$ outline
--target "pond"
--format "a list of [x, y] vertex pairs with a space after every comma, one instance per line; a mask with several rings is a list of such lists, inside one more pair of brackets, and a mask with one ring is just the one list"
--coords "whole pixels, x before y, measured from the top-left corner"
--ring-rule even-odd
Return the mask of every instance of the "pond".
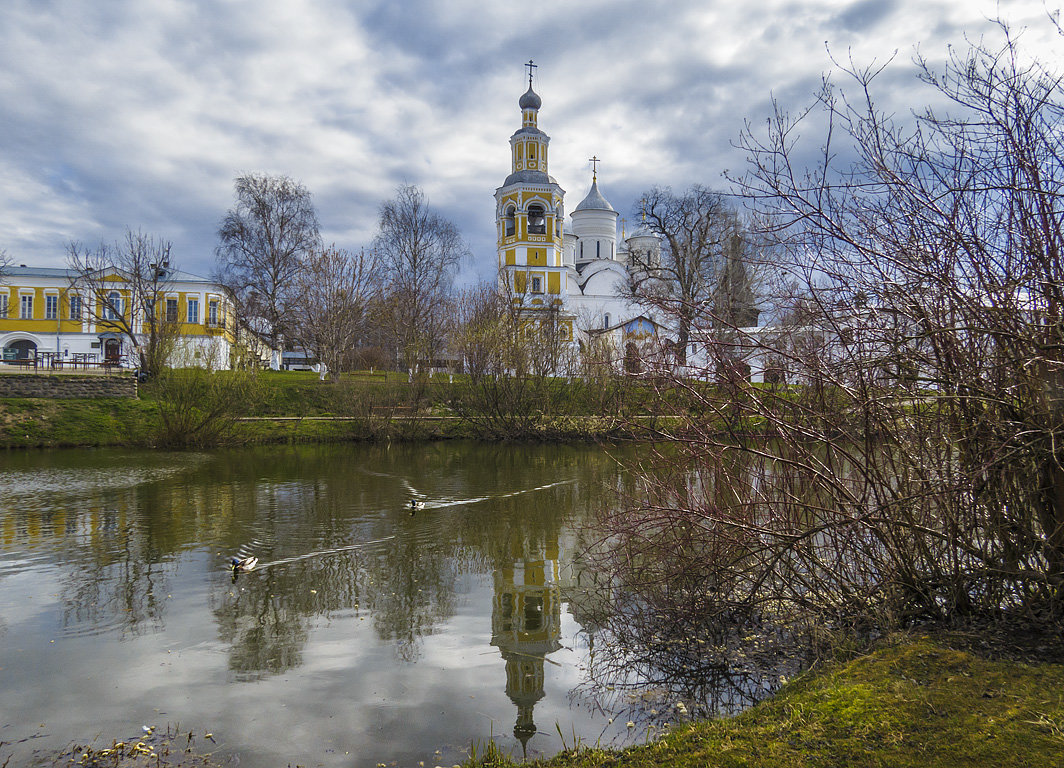
[[[492, 740], [515, 755], [549, 755], [576, 742], [618, 745], [648, 737], [644, 722], [627, 728], [626, 702], [588, 693], [614, 689], [594, 677], [596, 608], [579, 555], [586, 543], [583, 524], [597, 507], [614, 503], [623, 474], [614, 457], [595, 447], [452, 444], [288, 446], [199, 453], [170, 453], [115, 450], [9, 453], [0, 458], [0, 759], [14, 766], [69, 745], [136, 735], [143, 726], [191, 731], [200, 749], [240, 757], [240, 765], [409, 766], [459, 763], [472, 742]], [[258, 557], [255, 571], [235, 575], [226, 565], [232, 555]], [[423, 509], [410, 510], [410, 499], [423, 500]]]

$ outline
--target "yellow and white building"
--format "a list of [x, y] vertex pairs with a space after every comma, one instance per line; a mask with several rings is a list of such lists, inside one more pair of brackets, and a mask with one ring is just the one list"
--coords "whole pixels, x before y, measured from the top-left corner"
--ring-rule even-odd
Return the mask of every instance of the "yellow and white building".
[[[86, 287], [74, 287], [78, 273], [68, 269], [21, 266], [6, 267], [0, 277], [0, 346], [6, 363], [35, 361], [46, 366], [73, 366], [77, 363], [100, 364], [131, 368], [139, 364], [131, 339], [122, 326], [128, 326], [138, 335], [144, 331], [144, 318], [134, 310], [129, 282], [118, 268], [93, 281], [99, 291], [91, 291]], [[178, 270], [167, 270], [154, 309], [159, 319], [177, 325], [172, 365], [210, 364], [222, 368], [229, 367], [233, 342], [233, 308], [223, 289], [207, 279]], [[117, 322], [119, 313], [126, 323]]]
[[[560, 338], [574, 344], [588, 342], [591, 335], [617, 337], [611, 342], [621, 348], [645, 331], [646, 308], [631, 305], [624, 297], [623, 287], [629, 280], [629, 269], [655, 263], [660, 257], [660, 241], [643, 227], [629, 237], [618, 237], [618, 214], [599, 190], [596, 166], [589, 191], [565, 221], [565, 191], [549, 173], [549, 136], [538, 127], [538, 113], [543, 100], [534, 92], [530, 75], [528, 89], [520, 98], [521, 126], [511, 137], [511, 172], [495, 193], [498, 234], [498, 261], [502, 286], [518, 304], [528, 325], [556, 323]], [[630, 324], [638, 319], [641, 323], [629, 339]]]
[[[615, 210], [598, 187], [598, 157], [589, 158], [593, 165], [590, 190], [566, 219], [565, 192], [548, 170], [549, 136], [539, 128], [538, 115], [543, 100], [534, 92], [530, 73], [528, 90], [520, 97], [521, 126], [511, 137], [511, 172], [495, 193], [498, 234], [497, 246], [500, 281], [520, 311], [526, 329], [557, 324], [558, 337], [574, 347], [590, 345], [606, 358], [634, 373], [642, 370], [641, 357], [670, 348], [677, 333], [673, 320], [627, 297], [632, 276], [661, 266], [662, 244], [658, 236], [643, 224], [627, 235]], [[752, 339], [764, 337], [754, 309], [752, 326], [740, 329], [744, 343], [736, 345], [754, 381], [763, 381], [767, 356]], [[691, 375], [699, 375], [711, 368], [707, 344], [711, 339], [691, 338], [686, 357]], [[528, 337], [549, 339], [549, 332]]]

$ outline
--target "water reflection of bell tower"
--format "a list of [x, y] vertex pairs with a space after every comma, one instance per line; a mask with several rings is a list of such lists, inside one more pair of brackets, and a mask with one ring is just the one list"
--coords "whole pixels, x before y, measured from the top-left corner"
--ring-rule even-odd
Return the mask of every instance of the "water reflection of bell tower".
[[544, 695], [544, 665], [546, 656], [560, 648], [561, 603], [558, 576], [558, 546], [552, 542], [544, 551], [533, 552], [515, 551], [512, 563], [496, 569], [492, 619], [492, 645], [499, 647], [506, 664], [506, 693], [519, 710], [513, 732], [524, 748], [537, 730], [533, 718], [533, 707]]

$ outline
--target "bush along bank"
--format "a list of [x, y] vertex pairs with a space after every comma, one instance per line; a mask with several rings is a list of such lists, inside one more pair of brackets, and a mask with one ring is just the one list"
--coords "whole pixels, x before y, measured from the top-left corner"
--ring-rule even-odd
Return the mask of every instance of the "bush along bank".
[[460, 375], [410, 380], [397, 374], [346, 375], [337, 382], [320, 382], [316, 375], [299, 372], [207, 372], [196, 368], [169, 371], [140, 387], [139, 398], [0, 398], [0, 447], [128, 446], [197, 447], [283, 442], [464, 439], [566, 441], [653, 437], [656, 430], [669, 421], [645, 414], [645, 399], [638, 389], [546, 378], [500, 394], [497, 382], [475, 384]]

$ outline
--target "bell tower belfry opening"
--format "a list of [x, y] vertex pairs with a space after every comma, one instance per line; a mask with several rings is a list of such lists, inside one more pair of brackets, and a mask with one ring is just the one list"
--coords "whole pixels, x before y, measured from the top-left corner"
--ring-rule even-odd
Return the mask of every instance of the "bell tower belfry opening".
[[529, 84], [518, 105], [521, 112], [521, 127], [510, 137], [511, 157], [511, 172], [495, 193], [497, 224], [498, 261], [502, 286], [529, 325], [542, 323], [536, 316], [555, 315], [551, 321], [568, 340], [572, 340], [572, 319], [557, 317], [565, 306], [566, 269], [562, 259], [563, 247], [564, 191], [549, 173], [549, 136], [538, 127], [538, 113], [543, 101], [533, 88], [535, 64], [531, 60], [527, 63]]

